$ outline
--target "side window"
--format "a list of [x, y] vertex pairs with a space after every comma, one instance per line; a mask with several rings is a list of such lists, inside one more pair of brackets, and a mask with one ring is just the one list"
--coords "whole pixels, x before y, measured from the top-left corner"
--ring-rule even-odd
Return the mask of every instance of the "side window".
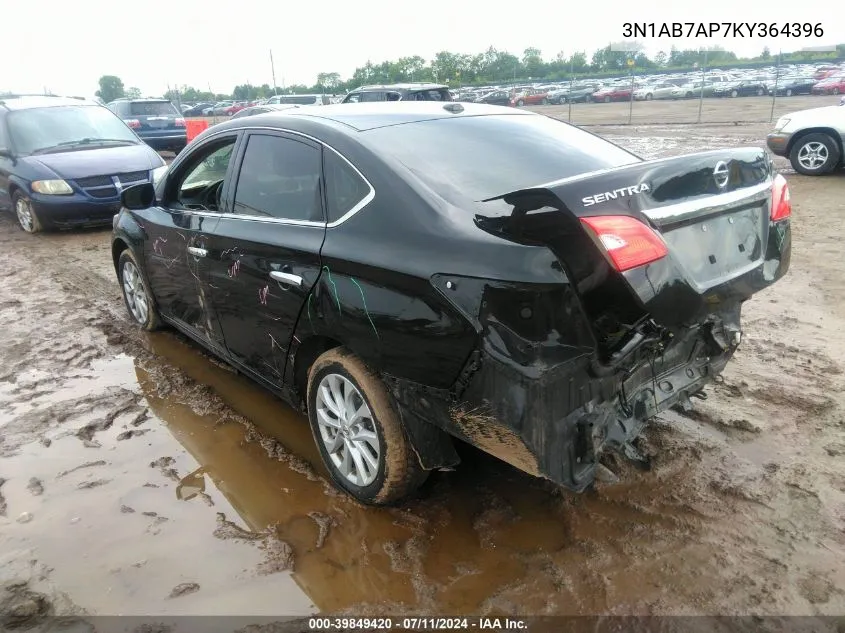
[[242, 215], [261, 216], [291, 220], [323, 222], [320, 194], [321, 152], [312, 146], [295, 140], [276, 136], [254, 134], [249, 137], [238, 179], [234, 204], [234, 213]]
[[386, 96], [386, 101], [397, 101], [401, 100], [401, 95], [397, 92], [387, 92], [385, 96]]
[[236, 139], [232, 137], [210, 145], [205, 148], [177, 173], [172, 181], [168, 182], [164, 203], [171, 207], [220, 212], [220, 199], [224, 180], [232, 155]]
[[9, 147], [8, 138], [5, 131], [5, 120], [0, 117], [0, 147], [7, 148]]
[[368, 102], [385, 101], [385, 93], [381, 91], [369, 91], [360, 93], [360, 102]]
[[324, 162], [327, 197], [327, 219], [329, 223], [336, 221], [350, 211], [364, 199], [370, 192], [370, 187], [352, 167], [332, 150], [326, 149], [324, 153]]
[[344, 99], [344, 103], [357, 103], [361, 101], [361, 93], [353, 93]]

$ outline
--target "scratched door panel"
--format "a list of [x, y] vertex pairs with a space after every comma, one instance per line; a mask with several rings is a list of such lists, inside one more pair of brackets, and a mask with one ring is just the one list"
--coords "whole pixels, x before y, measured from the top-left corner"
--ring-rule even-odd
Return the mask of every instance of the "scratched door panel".
[[[320, 249], [326, 228], [312, 225], [303, 226], [251, 220], [232, 215], [222, 216], [213, 234], [208, 237], [208, 285], [213, 306], [221, 327], [227, 349], [234, 359], [258, 373], [271, 382], [281, 385], [290, 341], [304, 302], [320, 274]], [[302, 280], [301, 285], [279, 281], [271, 277], [272, 272], [282, 272]]]
[[143, 222], [149, 238], [145, 241], [148, 278], [158, 305], [164, 314], [178, 320], [213, 340], [220, 338], [214, 335], [215, 329], [208, 307], [211, 303], [205, 298], [204, 280], [206, 276], [205, 263], [202, 258], [193, 257], [187, 250], [189, 246], [200, 246], [209, 230], [217, 221], [216, 217], [200, 216], [157, 208], [151, 209]]

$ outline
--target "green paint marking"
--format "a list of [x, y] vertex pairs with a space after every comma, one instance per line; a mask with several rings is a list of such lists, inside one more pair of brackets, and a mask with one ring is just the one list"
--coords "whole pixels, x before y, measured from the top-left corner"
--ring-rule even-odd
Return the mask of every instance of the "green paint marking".
[[316, 333], [316, 330], [314, 326], [312, 316], [311, 309], [313, 297], [313, 290], [309, 295], [307, 303], [307, 313], [310, 325], [313, 332]]
[[361, 294], [363, 306], [368, 319], [377, 338], [380, 340], [380, 336], [368, 310], [363, 289], [362, 288], [355, 278], [350, 277], [350, 279], [356, 286]]
[[336, 286], [332, 278], [330, 270], [328, 266], [324, 266], [323, 268], [326, 272], [328, 277], [329, 283], [332, 285], [338, 309], [340, 314], [342, 315], [342, 311]]

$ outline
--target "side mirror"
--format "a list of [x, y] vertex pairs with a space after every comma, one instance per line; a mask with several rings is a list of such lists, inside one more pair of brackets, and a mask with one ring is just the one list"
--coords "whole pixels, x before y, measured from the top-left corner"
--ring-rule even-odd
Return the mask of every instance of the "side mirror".
[[133, 185], [122, 192], [121, 197], [121, 202], [122, 206], [130, 210], [142, 210], [150, 207], [155, 204], [155, 189], [152, 183], [142, 183], [144, 184]]
[[0, 157], [3, 157], [11, 159], [13, 158], [13, 155], [10, 149], [6, 147], [0, 147]]

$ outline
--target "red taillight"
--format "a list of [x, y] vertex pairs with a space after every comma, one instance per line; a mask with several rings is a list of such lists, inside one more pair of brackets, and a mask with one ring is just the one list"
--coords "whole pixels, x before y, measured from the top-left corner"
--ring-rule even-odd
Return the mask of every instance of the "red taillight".
[[185, 127], [185, 119], [183, 118], [176, 118], [174, 122], [177, 127]]
[[129, 127], [133, 129], [138, 128], [142, 125], [138, 119], [124, 119], [124, 123]]
[[581, 218], [581, 222], [594, 232], [608, 253], [616, 269], [621, 272], [656, 261], [666, 256], [668, 252], [666, 245], [660, 236], [648, 226], [632, 217], [624, 216], [596, 216]]
[[772, 192], [772, 201], [770, 215], [772, 221], [778, 221], [790, 217], [791, 213], [791, 204], [789, 188], [786, 180], [780, 173], [774, 177]]

